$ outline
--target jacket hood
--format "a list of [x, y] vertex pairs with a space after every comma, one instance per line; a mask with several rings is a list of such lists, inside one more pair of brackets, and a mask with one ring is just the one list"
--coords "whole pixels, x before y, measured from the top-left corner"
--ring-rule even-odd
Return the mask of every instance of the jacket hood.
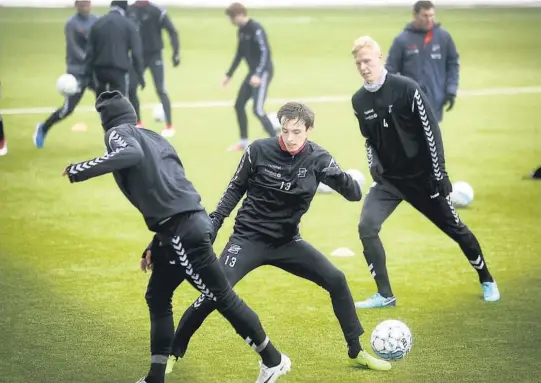
[[119, 92], [120, 91], [106, 91], [100, 94], [96, 102], [95, 107], [97, 112], [100, 113], [102, 126], [105, 131], [107, 131], [122, 124], [128, 124], [135, 125], [137, 122], [137, 117], [134, 109], [130, 101]]
[[[405, 26], [404, 30], [416, 33], [425, 33], [428, 31], [426, 30], [415, 27], [413, 23], [410, 23]], [[441, 24], [442, 23], [435, 23], [433, 29], [434, 30], [440, 28]]]

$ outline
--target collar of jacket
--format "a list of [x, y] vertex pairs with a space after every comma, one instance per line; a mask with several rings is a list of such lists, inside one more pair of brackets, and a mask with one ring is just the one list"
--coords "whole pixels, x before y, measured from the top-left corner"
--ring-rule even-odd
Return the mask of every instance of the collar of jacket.
[[379, 90], [384, 83], [385, 82], [388, 71], [384, 68], [380, 77], [376, 82], [372, 84], [368, 84], [365, 82], [363, 86], [367, 90], [371, 92], [375, 92]]

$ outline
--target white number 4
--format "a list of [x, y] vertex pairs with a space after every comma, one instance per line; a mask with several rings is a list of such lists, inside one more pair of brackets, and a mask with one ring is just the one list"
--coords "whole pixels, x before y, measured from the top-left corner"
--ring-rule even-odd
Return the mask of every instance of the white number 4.
[[282, 182], [280, 188], [281, 189], [286, 190], [290, 190], [291, 184], [291, 182]]
[[383, 125], [384, 127], [388, 127], [388, 123], [387, 123], [386, 119], [383, 119]]

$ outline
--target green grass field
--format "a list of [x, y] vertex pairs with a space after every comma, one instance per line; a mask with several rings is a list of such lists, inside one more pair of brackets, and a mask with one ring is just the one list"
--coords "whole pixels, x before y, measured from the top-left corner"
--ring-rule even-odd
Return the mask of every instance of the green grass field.
[[[457, 246], [405, 203], [385, 224], [382, 235], [388, 254], [388, 267], [399, 304], [395, 309], [359, 312], [368, 335], [379, 321], [394, 318], [405, 321], [413, 331], [414, 345], [408, 359], [395, 363], [392, 372], [381, 373], [352, 369], [346, 365], [346, 349], [327, 294], [316, 286], [269, 267], [258, 269], [238, 285], [237, 291], [258, 313], [271, 338], [293, 361], [293, 371], [279, 382], [365, 383], [454, 382], [541, 382], [541, 231], [541, 184], [521, 178], [541, 163], [541, 54], [541, 9], [492, 9], [439, 10], [438, 18], [452, 34], [461, 54], [461, 91], [455, 109], [447, 115], [442, 126], [450, 179], [468, 181], [476, 191], [474, 204], [459, 214], [477, 235], [502, 294], [500, 303], [483, 303], [477, 278]], [[35, 123], [46, 118], [47, 113], [4, 113], [9, 155], [0, 158], [0, 383], [131, 383], [147, 372], [149, 318], [143, 295], [148, 277], [137, 269], [140, 253], [151, 237], [137, 211], [125, 200], [110, 175], [72, 186], [60, 174], [67, 163], [103, 155], [102, 132], [97, 114], [81, 109], [50, 131], [44, 150], [35, 149], [31, 140]], [[278, 110], [280, 99], [299, 99], [336, 96], [343, 101], [310, 103], [317, 115], [313, 139], [333, 153], [344, 168], [356, 168], [368, 175], [363, 142], [350, 107], [349, 96], [362, 84], [348, 52], [354, 38], [367, 33], [379, 40], [384, 50], [409, 19], [409, 9], [302, 10], [257, 10], [252, 13], [268, 30], [277, 70], [269, 95], [268, 112]], [[54, 86], [56, 79], [64, 70], [63, 24], [72, 10], [21, 10], [0, 8], [0, 77], [3, 87], [0, 109], [55, 107], [63, 103]], [[218, 85], [233, 56], [236, 32], [218, 10], [173, 10], [169, 11], [181, 34], [183, 64], [174, 71], [170, 66], [170, 49], [166, 48], [168, 89], [173, 102], [232, 101], [246, 69], [243, 65], [226, 91]], [[172, 140], [208, 210], [213, 210], [241, 156], [224, 149], [239, 137], [232, 107], [175, 107], [174, 120], [178, 133]], [[196, 336], [186, 357], [168, 379], [169, 383], [254, 382], [258, 372], [257, 358], [219, 315], [214, 313]], [[361, 301], [376, 290], [365, 263], [356, 229], [362, 204], [348, 202], [335, 195], [318, 195], [302, 223], [303, 237], [327, 254], [342, 245], [355, 250], [355, 258], [330, 258], [346, 274], [355, 299]], [[184, 284], [175, 297], [176, 319], [198, 294]], [[149, 77], [141, 99], [147, 106], [158, 102]], [[215, 245], [218, 253], [230, 234], [232, 220], [227, 221]], [[250, 138], [263, 137], [263, 131], [250, 115]], [[143, 113], [149, 128], [159, 130], [148, 108]], [[71, 126], [82, 121], [90, 126], [87, 132], [72, 132]], [[94, 96], [88, 93], [81, 104], [91, 108]]]

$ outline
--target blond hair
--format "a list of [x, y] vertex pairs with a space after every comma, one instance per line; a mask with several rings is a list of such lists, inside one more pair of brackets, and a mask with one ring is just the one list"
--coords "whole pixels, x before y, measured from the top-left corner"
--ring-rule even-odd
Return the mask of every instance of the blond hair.
[[377, 52], [381, 52], [380, 46], [379, 45], [372, 37], [368, 36], [361, 36], [355, 40], [351, 51], [352, 55], [355, 56], [358, 52], [360, 50], [367, 47], [377, 51]]

